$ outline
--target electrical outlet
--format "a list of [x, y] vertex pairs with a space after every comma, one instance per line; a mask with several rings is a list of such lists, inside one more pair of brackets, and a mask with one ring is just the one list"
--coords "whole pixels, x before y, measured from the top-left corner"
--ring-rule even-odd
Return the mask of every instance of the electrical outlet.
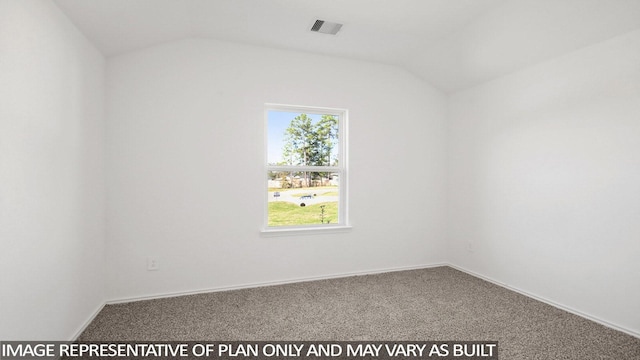
[[474, 251], [473, 242], [471, 241], [467, 241], [467, 251], [471, 253], [475, 252]]
[[147, 270], [150, 271], [154, 271], [159, 270], [159, 260], [155, 257], [148, 257], [147, 260]]

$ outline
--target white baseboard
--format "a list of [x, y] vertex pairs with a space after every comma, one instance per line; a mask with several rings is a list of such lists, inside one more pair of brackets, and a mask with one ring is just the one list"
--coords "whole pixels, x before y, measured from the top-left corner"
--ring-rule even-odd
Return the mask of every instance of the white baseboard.
[[198, 290], [156, 294], [144, 296], [108, 300], [105, 304], [114, 304], [165, 298], [182, 296], [217, 292], [271, 286], [313, 281], [332, 279], [356, 276], [370, 275], [391, 272], [431, 268], [445, 266], [449, 265], [446, 263], [435, 263], [433, 264], [428, 264], [400, 267], [364, 270], [360, 271], [325, 275], [308, 277], [294, 278], [282, 280], [252, 283], [203, 289]]
[[97, 308], [76, 332], [69, 341], [74, 341], [78, 339], [80, 335], [84, 332], [89, 325], [96, 317], [102, 310], [106, 305], [106, 303], [104, 303], [97, 307]]
[[627, 334], [640, 339], [640, 332], [635, 331], [612, 323], [594, 316], [548, 299], [544, 297], [528, 292], [518, 288], [496, 280], [481, 274], [453, 264], [448, 263], [445, 265], [450, 267], [499, 286], [526, 296], [573, 314], [595, 322], [610, 328]]

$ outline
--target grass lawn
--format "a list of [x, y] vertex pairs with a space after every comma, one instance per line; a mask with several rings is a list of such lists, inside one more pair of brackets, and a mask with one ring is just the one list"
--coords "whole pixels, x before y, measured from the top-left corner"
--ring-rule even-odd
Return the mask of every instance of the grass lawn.
[[325, 192], [319, 195], [324, 196], [339, 196], [339, 192], [337, 191], [328, 191], [330, 192]]
[[310, 225], [321, 224], [321, 206], [324, 205], [324, 223], [330, 222], [334, 224], [338, 222], [338, 202], [331, 202], [323, 203], [302, 207], [296, 204], [285, 202], [279, 202], [275, 201], [268, 204], [268, 226]]
[[336, 191], [325, 191], [322, 190], [318, 191], [311, 191], [295, 193], [289, 194], [294, 197], [298, 197], [306, 195], [323, 196], [337, 196], [340, 194]]
[[277, 192], [298, 191], [304, 191], [305, 193], [322, 192], [322, 190], [333, 190], [337, 191], [338, 187], [339, 186], [317, 186], [317, 187], [287, 188], [279, 188], [269, 187], [268, 190], [270, 192]]

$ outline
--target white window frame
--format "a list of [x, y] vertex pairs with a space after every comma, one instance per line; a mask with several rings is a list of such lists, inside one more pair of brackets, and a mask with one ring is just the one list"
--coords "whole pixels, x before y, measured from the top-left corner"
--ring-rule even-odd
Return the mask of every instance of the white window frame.
[[[264, 109], [264, 165], [263, 180], [264, 186], [263, 222], [262, 234], [268, 236], [308, 234], [318, 233], [341, 232], [347, 231], [352, 228], [349, 223], [348, 208], [348, 109], [343, 109], [320, 107], [291, 105], [267, 103]], [[301, 171], [324, 172], [334, 172], [338, 173], [339, 184], [338, 223], [334, 224], [275, 226], [268, 226], [268, 183], [265, 178], [269, 171]], [[339, 147], [338, 166], [277, 166], [268, 164], [268, 111], [280, 111], [313, 114], [333, 115], [338, 117], [338, 143]]]

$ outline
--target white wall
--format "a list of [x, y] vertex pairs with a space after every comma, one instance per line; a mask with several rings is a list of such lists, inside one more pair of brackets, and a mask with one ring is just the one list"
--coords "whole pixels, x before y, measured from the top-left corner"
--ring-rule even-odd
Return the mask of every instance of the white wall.
[[[108, 233], [109, 299], [119, 299], [223, 287], [437, 263], [444, 260], [444, 136], [445, 96], [397, 67], [207, 40], [194, 39], [170, 43], [108, 59], [107, 70]], [[354, 230], [342, 234], [265, 238], [258, 233], [263, 222], [264, 144], [263, 106], [265, 102], [350, 109], [350, 216]], [[160, 271], [146, 271], [146, 256], [159, 257]]]
[[103, 90], [104, 60], [100, 54], [50, 1], [26, 0], [0, 0], [0, 312], [0, 340], [70, 340], [104, 302], [104, 236], [103, 109]]
[[456, 265], [640, 334], [640, 31], [634, 31], [451, 96], [449, 104], [448, 147], [448, 227], [448, 259]]

